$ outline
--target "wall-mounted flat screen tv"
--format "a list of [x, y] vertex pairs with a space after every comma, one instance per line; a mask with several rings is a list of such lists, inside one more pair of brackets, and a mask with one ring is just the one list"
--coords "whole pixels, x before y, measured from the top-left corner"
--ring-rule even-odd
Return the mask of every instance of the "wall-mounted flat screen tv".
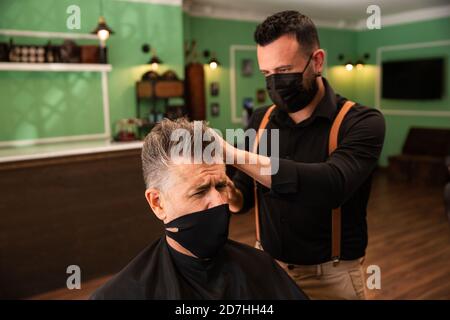
[[382, 63], [382, 98], [389, 99], [416, 100], [431, 100], [442, 99], [444, 92], [444, 79], [445, 69], [444, 58], [439, 57], [435, 58], [419, 59], [412, 60], [388, 61]]

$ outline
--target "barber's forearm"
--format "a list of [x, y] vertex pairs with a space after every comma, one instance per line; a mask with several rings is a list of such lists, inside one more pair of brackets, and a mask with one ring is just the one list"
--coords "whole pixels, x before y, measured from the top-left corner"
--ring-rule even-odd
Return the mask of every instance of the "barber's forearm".
[[248, 152], [244, 150], [234, 149], [234, 166], [245, 173], [249, 176], [268, 188], [272, 187], [271, 186], [271, 176], [270, 171], [271, 165], [271, 161], [269, 157], [264, 156]]

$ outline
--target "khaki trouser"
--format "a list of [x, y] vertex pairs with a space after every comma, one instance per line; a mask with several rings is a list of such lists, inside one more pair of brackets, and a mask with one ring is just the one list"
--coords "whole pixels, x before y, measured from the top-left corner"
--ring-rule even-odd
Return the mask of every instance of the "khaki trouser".
[[[363, 259], [358, 259], [349, 261], [340, 261], [335, 267], [331, 261], [326, 263], [315, 265], [299, 265], [287, 264], [281, 261], [277, 261], [280, 265], [290, 276], [311, 300], [328, 300], [332, 299], [339, 300], [365, 300], [365, 285], [364, 274], [362, 268]], [[262, 250], [262, 247], [257, 243], [255, 247]]]

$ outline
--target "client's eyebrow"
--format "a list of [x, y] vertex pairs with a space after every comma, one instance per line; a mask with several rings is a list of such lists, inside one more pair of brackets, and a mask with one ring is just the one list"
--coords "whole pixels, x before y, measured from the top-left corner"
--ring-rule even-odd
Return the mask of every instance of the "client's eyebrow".
[[[209, 182], [198, 186], [196, 186], [191, 189], [189, 194], [192, 195], [196, 194], [196, 193], [208, 190], [211, 186], [211, 183]], [[221, 179], [221, 180], [217, 182], [215, 186], [218, 187], [225, 187], [226, 185], [226, 179]]]

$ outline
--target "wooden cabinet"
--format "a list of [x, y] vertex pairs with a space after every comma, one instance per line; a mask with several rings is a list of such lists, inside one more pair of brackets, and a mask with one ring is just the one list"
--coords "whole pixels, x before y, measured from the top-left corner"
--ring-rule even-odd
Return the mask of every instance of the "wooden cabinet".
[[81, 269], [81, 282], [118, 272], [145, 247], [152, 242], [163, 233], [162, 224], [151, 211], [144, 197], [145, 186], [143, 181], [140, 154], [140, 149], [127, 150], [32, 160], [0, 163], [0, 214], [0, 298], [24, 298], [41, 293], [65, 287], [68, 275], [65, 271], [69, 265], [78, 265]]

